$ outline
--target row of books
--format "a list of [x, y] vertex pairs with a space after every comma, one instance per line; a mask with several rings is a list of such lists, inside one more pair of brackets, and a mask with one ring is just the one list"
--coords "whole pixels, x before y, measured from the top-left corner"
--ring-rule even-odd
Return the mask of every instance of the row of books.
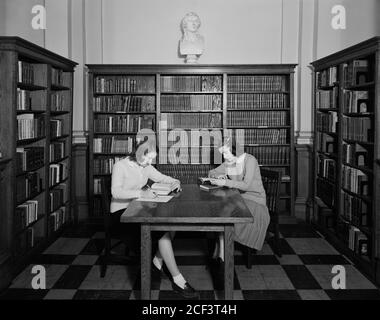
[[364, 84], [368, 82], [370, 82], [369, 73], [369, 64], [368, 60], [364, 59], [356, 59], [344, 64], [343, 65], [343, 73], [344, 85], [345, 87], [349, 87]]
[[49, 192], [49, 212], [52, 212], [56, 210], [61, 206], [66, 203], [67, 199], [67, 185], [63, 183], [59, 185], [55, 188]]
[[63, 123], [65, 123], [61, 120], [55, 119], [51, 119], [50, 122], [50, 135], [52, 138], [59, 137], [63, 135]]
[[194, 110], [198, 111], [203, 110], [222, 110], [222, 95], [161, 95], [161, 112], [172, 111], [187, 110], [185, 111]]
[[349, 231], [349, 236], [348, 240], [349, 248], [356, 253], [360, 255], [366, 256], [370, 256], [369, 241], [367, 235], [363, 233], [360, 229], [356, 227], [351, 225]]
[[358, 166], [370, 166], [370, 158], [368, 150], [362, 146], [356, 143], [354, 144], [343, 143], [342, 148], [342, 154], [343, 162], [353, 165]]
[[160, 164], [209, 164], [214, 163], [215, 155], [220, 158], [220, 164], [222, 160], [222, 157], [218, 150], [214, 148], [210, 148], [209, 146], [203, 147], [197, 147], [177, 146], [171, 149], [169, 145], [167, 148], [159, 148], [159, 160]]
[[330, 183], [326, 180], [320, 179], [317, 176], [316, 185], [316, 193], [317, 195], [328, 207], [333, 208], [335, 205], [335, 195], [336, 193], [335, 188], [335, 184]]
[[288, 138], [287, 129], [233, 129], [233, 139], [236, 139], [237, 142], [241, 144], [284, 144], [288, 143]]
[[263, 146], [253, 147], [246, 147], [245, 150], [248, 153], [256, 157], [259, 164], [263, 166], [268, 165], [288, 165], [290, 162], [290, 148], [282, 146], [277, 147]]
[[30, 91], [17, 88], [17, 110], [46, 110], [47, 102], [47, 94], [46, 90]]
[[254, 113], [245, 111], [237, 111], [233, 112], [227, 113], [227, 125], [230, 126], [265, 126], [263, 127], [270, 126], [284, 126], [288, 124], [288, 120], [289, 116], [288, 112], [284, 111], [278, 111], [274, 112], [270, 111], [259, 111]]
[[358, 169], [343, 165], [342, 168], [342, 188], [359, 195], [366, 196], [370, 196], [370, 191], [369, 178], [365, 173]]
[[34, 69], [35, 64], [34, 64], [19, 60], [18, 63], [18, 81], [19, 83], [28, 84], [35, 84], [35, 80]]
[[155, 93], [155, 77], [149, 75], [147, 76], [99, 76], [95, 78], [94, 85], [95, 93]]
[[51, 143], [49, 147], [49, 160], [50, 162], [54, 162], [59, 160], [63, 158], [65, 155], [65, 142], [53, 142], [55, 143]]
[[56, 91], [51, 94], [51, 111], [68, 111], [70, 108], [72, 99], [71, 96], [71, 91]]
[[62, 162], [63, 163], [55, 164], [50, 164], [49, 167], [49, 185], [50, 187], [63, 181], [68, 177], [68, 166], [66, 163]]
[[222, 115], [218, 113], [213, 113], [191, 114], [181, 114], [161, 113], [161, 129], [184, 128], [222, 128]]
[[331, 111], [327, 113], [317, 113], [316, 118], [316, 129], [319, 131], [334, 133], [336, 133], [337, 132], [338, 116], [337, 112]]
[[52, 68], [51, 73], [51, 79], [52, 85], [64, 86], [70, 88], [71, 88], [72, 83], [71, 82], [71, 72], [67, 72], [60, 69], [54, 68]]
[[142, 129], [149, 129], [154, 130], [155, 126], [155, 115], [129, 115], [118, 115], [112, 116], [98, 115], [94, 121], [94, 133], [111, 133], [113, 132], [118, 133], [132, 133], [140, 131]]
[[199, 177], [207, 177], [209, 171], [215, 168], [215, 165], [209, 164], [191, 165], [193, 164], [179, 164], [175, 165], [171, 164], [165, 164], [163, 165], [161, 164], [157, 166], [158, 170], [164, 174], [165, 174], [180, 180], [182, 184], [197, 183]]
[[368, 203], [357, 197], [351, 195], [343, 191], [341, 191], [342, 200], [342, 204], [343, 208], [342, 209], [343, 217], [347, 220], [355, 225], [360, 227], [362, 226], [367, 227], [370, 222], [368, 218], [369, 214], [369, 210]]
[[36, 200], [29, 200], [24, 203], [16, 207], [14, 221], [16, 231], [20, 231], [28, 226], [34, 222], [38, 220], [38, 201]]
[[44, 158], [45, 156], [44, 147], [40, 147], [36, 146], [37, 147], [32, 147], [16, 148], [16, 173], [18, 174], [22, 172], [28, 171], [32, 171], [43, 166], [44, 164]]
[[193, 76], [191, 75], [187, 76], [177, 75], [173, 76], [161, 76], [160, 83], [162, 92], [197, 92], [201, 91], [210, 92], [217, 92], [222, 90], [222, 76], [216, 75], [209, 75]]
[[66, 214], [66, 208], [64, 207], [62, 207], [60, 208], [49, 215], [49, 231], [52, 232], [58, 231], [66, 222], [68, 218]]
[[317, 110], [318, 109], [334, 109], [338, 107], [338, 99], [339, 91], [338, 87], [334, 87], [333, 90], [320, 90], [316, 91], [315, 102]]
[[337, 82], [338, 78], [338, 70], [336, 66], [334, 66], [317, 73], [316, 74], [316, 79], [317, 87], [319, 88], [321, 87], [332, 86]]
[[329, 180], [333, 183], [335, 183], [336, 177], [336, 161], [332, 159], [324, 158], [326, 157], [319, 156], [318, 158], [317, 167], [317, 171], [319, 176], [325, 178]]
[[116, 95], [111, 96], [102, 96], [94, 97], [94, 112], [155, 112], [155, 96], [143, 95], [145, 96], [130, 95], [126, 96]]
[[271, 109], [282, 109], [288, 107], [287, 102], [287, 95], [280, 93], [257, 93], [255, 94], [251, 93], [247, 93], [239, 94], [233, 93], [227, 95], [227, 109], [262, 109], [266, 108]]
[[342, 121], [343, 126], [342, 130], [343, 132], [343, 139], [345, 139], [363, 142], [371, 142], [373, 137], [372, 136], [372, 122], [371, 118], [367, 117], [363, 117], [355, 118], [343, 116]]
[[96, 195], [100, 195], [102, 193], [101, 182], [102, 181], [101, 178], [95, 178], [93, 179], [94, 193]]
[[110, 137], [94, 138], [93, 141], [93, 153], [123, 153], [127, 154], [132, 152], [135, 145], [134, 138], [130, 137], [118, 136], [114, 136]]
[[343, 108], [343, 113], [365, 113], [369, 112], [369, 95], [368, 91], [358, 91], [344, 90], [343, 93], [343, 101], [344, 99]]
[[237, 91], [242, 91], [240, 92], [249, 91], [286, 91], [286, 77], [278, 75], [263, 76], [259, 75], [228, 75], [227, 87], [228, 91], [232, 92]]
[[37, 116], [27, 113], [29, 114], [21, 114], [17, 115], [17, 136], [18, 140], [29, 139], [37, 138], [45, 136], [45, 120], [43, 116]]
[[25, 175], [17, 177], [16, 180], [16, 202], [19, 203], [25, 200], [26, 199], [31, 198], [35, 196], [41, 192], [43, 188], [43, 180], [41, 176], [40, 172], [36, 171], [32, 172], [29, 172]]
[[316, 144], [317, 150], [325, 153], [336, 154], [337, 154], [336, 143], [335, 138], [329, 135], [319, 131], [317, 131], [316, 134]]
[[112, 172], [113, 167], [116, 162], [124, 158], [122, 157], [114, 157], [110, 158], [95, 158], [93, 161], [94, 174], [96, 175], [99, 174], [111, 174]]

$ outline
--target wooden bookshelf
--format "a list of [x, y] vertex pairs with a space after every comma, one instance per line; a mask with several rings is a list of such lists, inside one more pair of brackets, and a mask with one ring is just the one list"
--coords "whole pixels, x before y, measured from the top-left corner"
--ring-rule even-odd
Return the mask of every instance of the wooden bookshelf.
[[[11, 159], [7, 165], [9, 172], [9, 188], [5, 189], [7, 200], [6, 208], [0, 210], [1, 220], [8, 226], [7, 237], [1, 237], [1, 247], [12, 256], [14, 271], [31, 256], [49, 243], [62, 228], [72, 220], [72, 206], [71, 173], [72, 159], [71, 152], [72, 138], [73, 74], [76, 63], [18, 37], [0, 37], [0, 67], [1, 71], [0, 102], [2, 106], [0, 120], [0, 135], [3, 155]], [[61, 202], [54, 201], [54, 209], [61, 210], [61, 214], [51, 210], [50, 191], [58, 194], [57, 189], [62, 188], [62, 184], [49, 189], [49, 182], [52, 178], [51, 165], [57, 166], [65, 162], [66, 196]], [[62, 146], [61, 154], [55, 154], [56, 158], [51, 158], [50, 150], [59, 142]]]
[[314, 180], [313, 190], [314, 198], [313, 222], [324, 235], [370, 276], [379, 280], [380, 232], [380, 167], [378, 162], [380, 149], [380, 72], [380, 37], [375, 37], [311, 63], [314, 69], [313, 86], [314, 120], [315, 133], [314, 146]]
[[[294, 211], [295, 184], [294, 177], [294, 154], [293, 93], [294, 89], [293, 78], [295, 65], [279, 65], [88, 65], [89, 93], [89, 211], [95, 220], [101, 217], [100, 198], [95, 195], [94, 187], [102, 176], [109, 174], [112, 165], [109, 159], [115, 156], [122, 157], [122, 152], [113, 154], [108, 150], [98, 149], [99, 138], [114, 136], [114, 141], [123, 137], [132, 139], [131, 148], [135, 146], [135, 136], [125, 130], [103, 133], [99, 132], [99, 119], [108, 119], [110, 117], [154, 114], [154, 126], [149, 126], [154, 132], [158, 148], [157, 167], [162, 172], [180, 179], [182, 183], [196, 183], [197, 177], [206, 175], [208, 171], [217, 165], [214, 160], [214, 148], [210, 148], [208, 153], [202, 154], [202, 148], [193, 146], [187, 149], [185, 158], [176, 164], [172, 164], [170, 157], [164, 147], [164, 135], [171, 131], [190, 132], [195, 129], [212, 132], [216, 138], [220, 132], [220, 137], [236, 130], [250, 131], [250, 137], [244, 141], [246, 152], [253, 152], [263, 167], [269, 167], [274, 170], [281, 170], [287, 178], [283, 181], [281, 193], [282, 210], [291, 215]], [[252, 122], [243, 123], [237, 118], [242, 114]], [[176, 142], [168, 141], [167, 149]], [[140, 101], [137, 107], [130, 101]], [[188, 163], [181, 162], [186, 158]]]

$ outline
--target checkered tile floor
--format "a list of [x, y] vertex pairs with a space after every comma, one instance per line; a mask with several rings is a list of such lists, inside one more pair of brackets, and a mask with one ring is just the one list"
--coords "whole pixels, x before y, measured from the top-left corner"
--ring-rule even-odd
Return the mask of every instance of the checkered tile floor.
[[[273, 254], [271, 241], [266, 242], [262, 251], [254, 256], [252, 268], [247, 270], [240, 246], [235, 244], [235, 266], [234, 299], [241, 300], [259, 299], [314, 300], [345, 299], [380, 299], [380, 290], [352, 265], [350, 261], [338, 252], [323, 238], [307, 224], [285, 224], [280, 226], [283, 257], [279, 258]], [[140, 298], [140, 285], [139, 266], [131, 264], [109, 264], [105, 278], [100, 278], [99, 265], [99, 254], [103, 248], [103, 233], [86, 226], [80, 226], [67, 231], [44, 252], [33, 259], [28, 267], [15, 278], [9, 288], [0, 294], [0, 299], [124, 299], [128, 300]], [[181, 272], [200, 293], [200, 299], [216, 300], [223, 298], [223, 292], [210, 269], [206, 268], [207, 254], [207, 240], [197, 234], [179, 233], [174, 243], [176, 256]], [[178, 295], [172, 291], [170, 282], [153, 272], [152, 285], [152, 299], [181, 299]], [[31, 268], [37, 264], [46, 266], [46, 290], [32, 290], [31, 285]], [[344, 265], [346, 272], [346, 290], [333, 290], [331, 286], [332, 274], [331, 270], [334, 265]], [[120, 246], [118, 250], [121, 254], [124, 249]]]

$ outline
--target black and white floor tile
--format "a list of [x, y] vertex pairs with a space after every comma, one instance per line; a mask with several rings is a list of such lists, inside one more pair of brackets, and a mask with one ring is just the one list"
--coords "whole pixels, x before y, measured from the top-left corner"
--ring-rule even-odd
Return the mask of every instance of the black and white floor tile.
[[[239, 300], [333, 300], [351, 299], [380, 300], [380, 292], [376, 285], [365, 276], [344, 256], [335, 249], [317, 232], [308, 224], [281, 224], [281, 237], [282, 257], [277, 257], [272, 250], [273, 244], [270, 238], [264, 245], [263, 250], [254, 255], [252, 269], [247, 269], [240, 245], [235, 245], [235, 264], [234, 299]], [[139, 265], [135, 263], [110, 263], [105, 278], [100, 278], [99, 255], [104, 248], [103, 233], [88, 226], [79, 226], [66, 232], [41, 254], [33, 258], [28, 267], [15, 278], [9, 288], [0, 293], [0, 299], [64, 299], [129, 300], [140, 299], [140, 284]], [[213, 300], [223, 299], [223, 288], [207, 264], [207, 240], [198, 234], [179, 233], [174, 243], [175, 253], [180, 270], [188, 280], [200, 293], [200, 299]], [[170, 280], [152, 272], [152, 299], [182, 299], [171, 288]], [[31, 289], [32, 267], [38, 264], [46, 267], [46, 290]], [[344, 265], [347, 277], [345, 290], [334, 290], [331, 285], [333, 265]], [[122, 254], [124, 250], [121, 244], [116, 250]]]

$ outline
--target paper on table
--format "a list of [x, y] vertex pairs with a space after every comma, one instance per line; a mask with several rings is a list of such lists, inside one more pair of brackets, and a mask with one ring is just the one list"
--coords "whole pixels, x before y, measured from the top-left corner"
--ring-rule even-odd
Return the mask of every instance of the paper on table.
[[140, 198], [136, 199], [136, 201], [151, 202], [157, 202], [164, 203], [169, 201], [174, 197], [172, 196], [158, 196], [155, 198]]

